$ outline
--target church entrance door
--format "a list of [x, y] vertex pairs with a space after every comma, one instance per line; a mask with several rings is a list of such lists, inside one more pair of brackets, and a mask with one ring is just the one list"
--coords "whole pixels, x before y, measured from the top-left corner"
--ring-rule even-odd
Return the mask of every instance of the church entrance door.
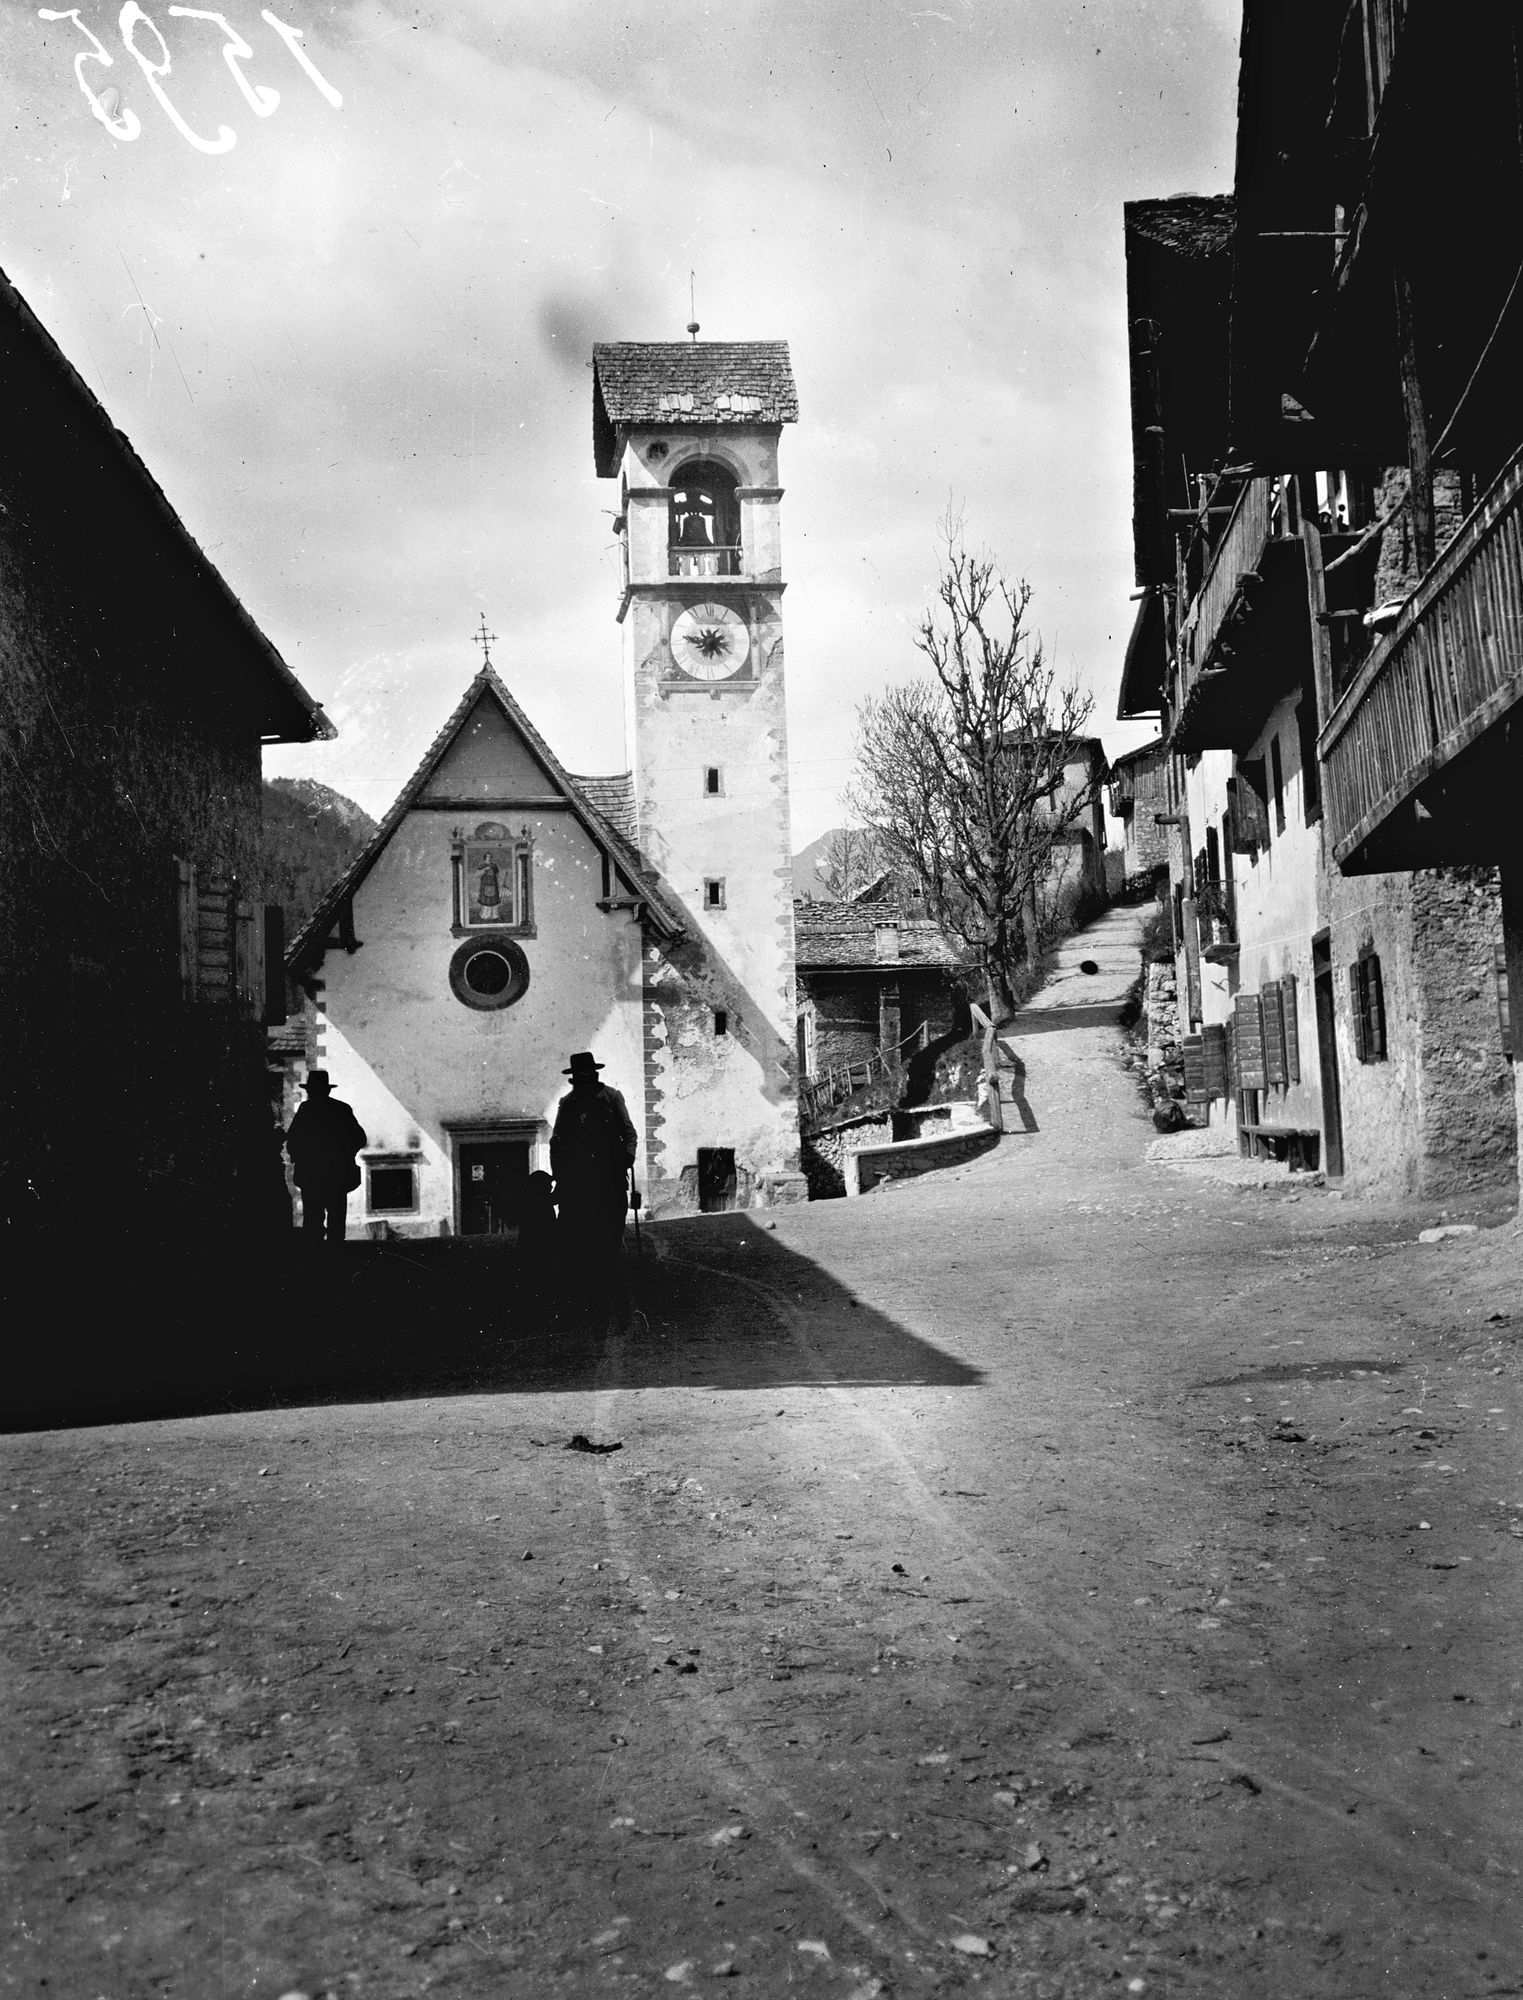
[[500, 1235], [516, 1227], [530, 1169], [530, 1148], [527, 1140], [494, 1139], [459, 1142], [458, 1151], [459, 1187], [458, 1229], [461, 1235]]

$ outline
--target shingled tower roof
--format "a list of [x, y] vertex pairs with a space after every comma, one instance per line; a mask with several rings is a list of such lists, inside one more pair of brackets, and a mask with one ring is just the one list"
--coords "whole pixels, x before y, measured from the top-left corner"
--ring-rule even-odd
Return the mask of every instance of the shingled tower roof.
[[798, 400], [786, 341], [607, 343], [594, 346], [594, 456], [598, 476], [609, 477], [616, 471], [622, 434], [632, 427], [734, 424], [751, 426], [797, 422]]

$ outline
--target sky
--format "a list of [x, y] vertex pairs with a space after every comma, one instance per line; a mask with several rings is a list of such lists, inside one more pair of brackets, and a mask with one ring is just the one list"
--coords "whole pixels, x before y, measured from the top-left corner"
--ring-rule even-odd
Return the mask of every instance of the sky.
[[670, 0], [454, 0], [450, 6], [358, 0], [223, 0], [218, 8], [99, 0], [52, 8], [0, 3], [0, 85], [9, 133], [0, 161], [0, 260], [268, 637], [340, 728], [336, 742], [267, 751], [266, 773], [316, 777], [380, 814], [482, 662], [471, 636], [486, 617], [494, 664], [570, 769], [624, 769], [614, 483], [594, 476], [590, 353], [595, 340], [680, 340], [695, 309], [704, 339], [789, 341], [801, 408], [782, 445], [786, 660], [795, 848], [838, 822], [861, 699], [920, 669], [913, 633], [936, 588], [938, 523], [958, 512], [966, 538], [1033, 585], [1031, 619], [1058, 671], [1094, 692], [1094, 728], [1114, 756], [1150, 733], [1114, 720], [1121, 657], [1133, 614], [1122, 202], [1230, 189], [1240, 0]]

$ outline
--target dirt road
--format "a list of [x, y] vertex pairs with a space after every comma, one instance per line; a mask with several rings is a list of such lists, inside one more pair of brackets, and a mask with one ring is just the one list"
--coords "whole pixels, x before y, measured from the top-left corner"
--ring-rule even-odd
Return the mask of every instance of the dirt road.
[[483, 1268], [353, 1253], [343, 1330], [208, 1357], [203, 1379], [146, 1394], [140, 1421], [21, 1432], [4, 1440], [6, 1765], [0, 1808], [8, 1917], [0, 1991], [95, 2000], [230, 1996], [729, 1992], [1449, 1996], [1523, 1992], [1523, 1701], [1516, 1638], [1523, 1572], [1523, 1483], [1516, 1450], [1523, 1263], [1511, 1229], [1418, 1247], [1419, 1217], [1295, 1189], [1246, 1192], [1147, 1163], [1148, 1124], [1103, 1015], [1127, 951], [1119, 933], [1075, 979], [1022, 1024], [1029, 1127], [965, 1169], [849, 1202], [668, 1225], [641, 1277], [645, 1317], [627, 1336], [548, 1352], [503, 1339]]

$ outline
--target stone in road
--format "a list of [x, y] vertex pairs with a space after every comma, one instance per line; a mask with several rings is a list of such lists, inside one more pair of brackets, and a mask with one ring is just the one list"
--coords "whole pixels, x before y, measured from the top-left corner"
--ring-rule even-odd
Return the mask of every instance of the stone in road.
[[[1515, 1447], [1518, 1242], [1510, 1230], [1418, 1248], [1414, 1216], [1213, 1186], [1146, 1163], [1152, 1127], [1115, 1057], [1116, 1031], [1085, 1013], [1054, 1029], [1037, 1009], [1015, 1029], [1034, 1126], [966, 1168], [846, 1203], [669, 1225], [642, 1277], [649, 1325], [591, 1355], [491, 1354], [475, 1391], [438, 1394], [428, 1375], [432, 1321], [418, 1326], [418, 1395], [15, 1435], [6, 1441], [5, 1991], [75, 1995], [657, 1993], [686, 1986], [731, 1992], [1272, 1995], [1481, 1994], [1518, 1988], [1520, 1693], [1514, 1652], [1523, 1522]], [[563, 1449], [573, 1433], [623, 1448], [606, 1456]]]

